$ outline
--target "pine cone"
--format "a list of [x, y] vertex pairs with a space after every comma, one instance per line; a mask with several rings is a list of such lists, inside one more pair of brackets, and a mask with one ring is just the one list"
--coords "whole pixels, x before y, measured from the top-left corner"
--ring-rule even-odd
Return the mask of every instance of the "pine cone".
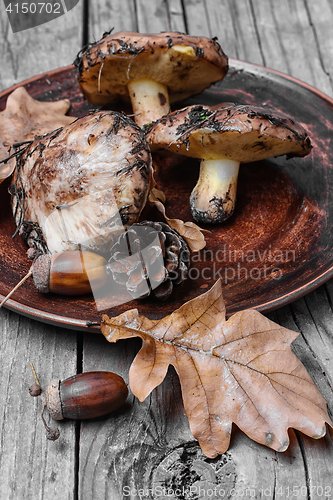
[[162, 300], [166, 299], [172, 292], [174, 284], [180, 284], [186, 279], [190, 261], [190, 253], [188, 245], [182, 237], [166, 223], [145, 221], [131, 226], [119, 236], [117, 241], [111, 249], [111, 255], [107, 268], [116, 283], [126, 286], [127, 290], [133, 298], [144, 298], [151, 294]]

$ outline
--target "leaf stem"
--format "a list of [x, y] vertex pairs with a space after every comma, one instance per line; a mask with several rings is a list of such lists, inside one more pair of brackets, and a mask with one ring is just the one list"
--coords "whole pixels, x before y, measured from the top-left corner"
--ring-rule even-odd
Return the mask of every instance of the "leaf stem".
[[35, 381], [37, 385], [41, 386], [41, 385], [37, 376], [33, 363], [30, 363], [30, 365]]

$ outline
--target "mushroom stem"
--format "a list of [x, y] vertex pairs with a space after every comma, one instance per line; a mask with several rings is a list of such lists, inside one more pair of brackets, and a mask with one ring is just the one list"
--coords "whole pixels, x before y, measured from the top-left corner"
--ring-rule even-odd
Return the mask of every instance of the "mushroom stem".
[[136, 116], [134, 118], [136, 123], [141, 127], [146, 124], [159, 119], [170, 111], [170, 107], [168, 90], [166, 86], [160, 83], [150, 79], [139, 79], [135, 80], [129, 81], [127, 85], [132, 105], [133, 111]]
[[235, 207], [238, 174], [240, 162], [228, 159], [220, 159], [218, 160], [202, 160], [200, 166], [200, 173], [198, 181], [190, 196], [190, 204], [192, 216], [197, 222], [204, 223], [221, 223], [232, 215]]

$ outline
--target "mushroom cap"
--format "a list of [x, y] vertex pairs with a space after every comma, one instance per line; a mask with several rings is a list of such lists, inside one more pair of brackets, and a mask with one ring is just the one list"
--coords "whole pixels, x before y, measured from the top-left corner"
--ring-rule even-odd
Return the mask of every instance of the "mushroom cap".
[[[137, 221], [146, 203], [152, 179], [151, 153], [141, 130], [127, 115], [113, 111], [99, 111], [80, 118], [63, 128], [36, 139], [22, 155], [19, 175], [21, 191], [17, 191], [12, 200], [12, 207], [16, 223], [31, 221], [30, 228], [31, 233], [37, 222], [51, 254], [78, 248], [94, 251], [103, 251], [113, 244], [113, 232]], [[16, 170], [13, 180], [14, 188], [17, 174]]]
[[131, 80], [142, 79], [152, 79], [168, 87], [170, 102], [180, 101], [192, 95], [200, 93], [213, 83], [222, 80], [228, 70], [228, 59], [215, 38], [195, 37], [176, 32], [165, 32], [157, 34], [141, 34], [134, 32], [122, 32], [114, 34], [105, 33], [100, 41], [92, 44], [85, 50], [81, 51], [74, 62], [77, 68], [81, 89], [89, 101], [96, 105], [106, 103], [118, 98], [128, 99], [127, 83]]
[[215, 160], [224, 158], [246, 163], [265, 159], [286, 154], [290, 157], [307, 155], [312, 148], [310, 140], [304, 128], [287, 115], [276, 111], [261, 107], [225, 103], [221, 105], [211, 106], [194, 105], [168, 114], [158, 120], [149, 127], [146, 136], [152, 150], [161, 148], [183, 155], [208, 160]]

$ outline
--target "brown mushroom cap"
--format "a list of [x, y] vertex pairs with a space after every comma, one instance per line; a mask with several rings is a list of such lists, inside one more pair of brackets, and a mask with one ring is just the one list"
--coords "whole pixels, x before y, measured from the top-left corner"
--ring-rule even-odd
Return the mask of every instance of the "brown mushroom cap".
[[290, 157], [307, 155], [311, 149], [311, 142], [304, 128], [286, 115], [266, 108], [245, 105], [227, 104], [211, 106], [194, 105], [171, 113], [156, 121], [148, 130], [146, 137], [148, 142], [153, 150], [163, 148], [175, 153], [207, 160], [215, 160], [224, 158], [246, 163], [286, 154]]
[[133, 32], [122, 32], [113, 34], [106, 33], [101, 40], [91, 45], [85, 50], [79, 53], [74, 63], [77, 67], [80, 86], [89, 101], [96, 105], [106, 103], [118, 98], [128, 99], [128, 90], [127, 85], [130, 80], [149, 79], [159, 82], [168, 88], [170, 101], [175, 102], [201, 92], [213, 83], [223, 79], [228, 70], [228, 59], [216, 40], [203, 37], [194, 37], [176, 32], [153, 34], [141, 34]]
[[288, 116], [263, 108], [244, 105], [225, 104], [211, 107], [196, 105], [166, 115], [148, 127], [146, 138], [152, 150], [163, 148], [175, 153], [201, 159], [199, 179], [190, 196], [190, 205], [192, 216], [197, 222], [208, 223], [221, 223], [232, 215], [235, 207], [238, 171], [240, 163], [246, 163], [286, 154], [290, 156], [304, 156], [311, 151], [310, 139], [302, 126], [296, 123]]
[[12, 208], [16, 224], [27, 231], [26, 238], [29, 245], [35, 246], [37, 235], [33, 238], [34, 229], [39, 226], [50, 253], [80, 248], [93, 251], [106, 251], [113, 242], [113, 231], [118, 227], [130, 225], [137, 221], [146, 203], [152, 178], [151, 153], [141, 130], [127, 115], [113, 111], [99, 111], [80, 118], [63, 128], [42, 137], [36, 138], [20, 157], [21, 164], [20, 169], [15, 171], [12, 183]]

